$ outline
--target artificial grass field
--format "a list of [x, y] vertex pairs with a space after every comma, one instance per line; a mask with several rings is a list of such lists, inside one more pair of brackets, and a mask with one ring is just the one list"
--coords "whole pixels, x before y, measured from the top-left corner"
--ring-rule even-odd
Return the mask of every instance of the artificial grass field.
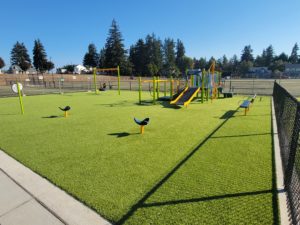
[[[96, 95], [92, 93], [79, 93], [60, 95], [24, 96], [25, 115], [21, 116], [17, 98], [0, 98], [0, 148], [33, 170], [45, 177], [95, 210], [111, 222], [121, 224], [271, 224], [278, 223], [276, 194], [273, 189], [274, 184], [272, 157], [271, 114], [270, 97], [263, 97], [261, 101], [257, 99], [246, 117], [242, 108], [235, 112], [244, 97], [240, 96], [203, 103], [194, 102], [187, 108], [177, 109], [165, 104], [137, 106], [138, 92], [122, 91], [119, 97], [115, 91], [107, 91]], [[144, 135], [139, 134], [139, 127], [133, 122], [133, 116], [142, 119], [150, 116], [150, 124], [146, 126]], [[53, 115], [63, 116], [57, 106], [72, 106], [69, 117], [48, 118]], [[143, 93], [144, 98], [149, 98], [149, 93]]]

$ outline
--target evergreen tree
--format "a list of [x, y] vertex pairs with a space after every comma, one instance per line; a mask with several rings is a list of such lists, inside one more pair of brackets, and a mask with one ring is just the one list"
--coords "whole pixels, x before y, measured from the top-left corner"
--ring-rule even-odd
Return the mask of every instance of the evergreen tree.
[[100, 51], [98, 59], [98, 64], [96, 65], [100, 68], [104, 68], [105, 66], [105, 48], [102, 48]]
[[242, 74], [240, 75], [245, 76], [248, 72], [251, 67], [253, 67], [253, 62], [244, 60], [245, 61], [243, 61], [239, 64], [238, 69], [239, 74]]
[[208, 70], [214, 61], [216, 61], [214, 57], [212, 56], [209, 60], [206, 65], [206, 70]]
[[4, 60], [0, 57], [0, 69], [4, 67], [5, 65], [5, 64]]
[[117, 24], [115, 20], [113, 19], [109, 33], [107, 39], [106, 38], [105, 50], [104, 67], [110, 68], [120, 66], [122, 73], [126, 73], [127, 70], [126, 65], [127, 64], [126, 59], [126, 50], [124, 49], [123, 38], [122, 40], [122, 35]]
[[223, 55], [222, 60], [221, 58], [221, 62], [222, 68], [221, 68], [223, 72], [231, 73], [230, 72], [230, 67], [228, 57], [227, 59], [226, 55]]
[[294, 64], [298, 63], [299, 59], [298, 52], [299, 48], [297, 43], [295, 43], [295, 45], [293, 47], [291, 54], [289, 58], [289, 62], [293, 64]]
[[231, 70], [230, 70], [233, 75], [237, 75], [236, 74], [238, 70], [239, 62], [237, 55], [233, 55], [233, 56], [229, 61], [230, 66]]
[[98, 61], [99, 61], [99, 57], [97, 52], [96, 47], [94, 44], [89, 44], [88, 48], [88, 52], [84, 55], [83, 64], [86, 67], [92, 68], [97, 67]]
[[277, 72], [278, 71], [283, 72], [285, 69], [285, 62], [280, 59], [273, 61], [270, 66], [269, 69], [273, 71], [273, 72]]
[[178, 39], [176, 45], [176, 65], [182, 74], [184, 74], [186, 69], [189, 69], [185, 67], [188, 65], [186, 63], [185, 53], [185, 49], [182, 41]]
[[182, 67], [184, 70], [185, 71], [188, 69], [193, 68], [193, 59], [189, 57], [185, 56], [183, 56], [182, 63]]
[[265, 66], [270, 67], [274, 59], [274, 52], [273, 47], [271, 44], [268, 48], [267, 46], [266, 52], [265, 50], [266, 54], [265, 59], [265, 64], [266, 62]]
[[263, 67], [267, 66], [267, 61], [268, 55], [267, 57], [267, 52], [264, 48], [263, 51], [261, 55], [259, 57], [259, 55], [255, 58], [254, 65], [258, 67]]
[[163, 49], [164, 47], [164, 69], [165, 75], [175, 75], [178, 69], [177, 70], [175, 59], [176, 61], [175, 50], [175, 43], [173, 39], [167, 38], [169, 39], [165, 39]]
[[246, 45], [248, 46], [245, 46], [242, 52], [241, 59], [241, 61], [248, 61], [253, 62], [254, 60], [254, 58], [252, 54], [253, 50], [252, 50], [250, 45]]
[[201, 69], [201, 70], [206, 68], [206, 66], [208, 63], [206, 59], [206, 58], [201, 57], [199, 60], [199, 68], [197, 69]]
[[33, 56], [33, 64], [34, 66], [38, 71], [43, 72], [48, 69], [48, 65], [47, 56], [44, 47], [40, 41], [39, 39], [38, 39], [34, 41]]
[[25, 43], [21, 43], [17, 42], [13, 47], [13, 48], [11, 51], [11, 64], [13, 65], [17, 65], [24, 71], [26, 71], [31, 66], [31, 62], [30, 58], [28, 54], [28, 52], [24, 44]]
[[146, 47], [143, 39], [139, 39], [135, 45], [131, 46], [130, 50], [129, 59], [133, 66], [133, 68], [134, 74], [142, 76], [142, 75], [146, 74]]
[[254, 61], [254, 66], [259, 67], [264, 66], [264, 64], [265, 64], [263, 59], [262, 56], [258, 55], [257, 55]]
[[274, 60], [282, 60], [284, 62], [288, 62], [289, 59], [288, 55], [283, 52], [278, 56], [274, 58], [276, 59]]
[[160, 40], [156, 38], [154, 34], [150, 35], [147, 35], [145, 41], [146, 55], [145, 59], [146, 75], [151, 76], [157, 75], [161, 75], [162, 68], [163, 64], [163, 57], [162, 48], [162, 44]]

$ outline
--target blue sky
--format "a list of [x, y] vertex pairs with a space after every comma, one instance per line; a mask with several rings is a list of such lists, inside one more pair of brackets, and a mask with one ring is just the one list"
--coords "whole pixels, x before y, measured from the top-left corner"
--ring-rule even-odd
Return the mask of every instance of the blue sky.
[[192, 0], [153, 0], [149, 1], [139, 0], [87, 0], [83, 1], [59, 0], [3, 0], [1, 4], [0, 56], [4, 59], [6, 64], [10, 65], [10, 52], [16, 41], [23, 42], [32, 56], [33, 43], [35, 39], [39, 38], [45, 47], [48, 56], [55, 63], [56, 67], [71, 63], [80, 64], [90, 42], [94, 43], [98, 50], [104, 46], [112, 19], [115, 18], [123, 35], [125, 47], [128, 48], [136, 42], [138, 38], [143, 38], [148, 34], [154, 33], [163, 40], [168, 37], [182, 40], [186, 48], [186, 55], [197, 58], [214, 56], [216, 59], [225, 55], [230, 58], [234, 54], [240, 55], [244, 46], [250, 44], [254, 51], [254, 55], [261, 54], [263, 49], [272, 44], [277, 55], [283, 52], [290, 54], [292, 47], [296, 42], [300, 43], [300, 0], [216, 0], [212, 1]]

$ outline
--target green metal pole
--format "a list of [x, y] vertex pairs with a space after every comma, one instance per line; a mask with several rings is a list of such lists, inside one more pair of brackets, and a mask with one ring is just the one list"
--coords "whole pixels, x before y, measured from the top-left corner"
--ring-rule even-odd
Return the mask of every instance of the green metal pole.
[[155, 80], [155, 76], [153, 76], [153, 104], [155, 104], [156, 98], [156, 93], [155, 95], [156, 91], [156, 85], [154, 84], [156, 84]]
[[209, 72], [205, 72], [206, 86], [206, 100], [208, 103], [209, 97]]
[[139, 77], [139, 104], [141, 104], [141, 77]]
[[218, 97], [219, 99], [220, 97], [220, 93], [219, 89], [220, 85], [220, 72], [217, 72], [218, 82], [217, 81], [218, 85], [217, 89]]
[[201, 102], [204, 103], [204, 86], [205, 88], [204, 83], [205, 78], [204, 80], [205, 74], [205, 69], [202, 69], [202, 75], [201, 90]]
[[118, 75], [118, 93], [120, 96], [120, 69], [118, 65], [117, 69]]
[[93, 76], [94, 74], [94, 82], [95, 94], [99, 93], [97, 91], [96, 75], [96, 68], [94, 68], [93, 72], [94, 70]]
[[155, 79], [157, 79], [156, 82], [156, 87], [157, 95], [157, 99], [159, 99], [160, 85], [159, 80], [159, 76]]
[[164, 97], [166, 97], [166, 82], [164, 82]]
[[18, 81], [17, 83], [17, 87], [19, 98], [20, 105], [21, 111], [22, 116], [24, 113], [24, 109], [23, 104], [22, 97], [19, 85]]

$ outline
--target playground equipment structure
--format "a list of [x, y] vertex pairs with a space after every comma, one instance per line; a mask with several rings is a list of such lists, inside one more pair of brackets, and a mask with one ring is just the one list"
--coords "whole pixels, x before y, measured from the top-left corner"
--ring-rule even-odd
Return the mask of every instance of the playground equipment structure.
[[120, 96], [120, 69], [118, 65], [116, 68], [94, 68], [93, 70], [94, 80], [94, 84], [95, 94], [98, 94], [97, 83], [96, 79], [97, 73], [98, 72], [112, 72], [116, 71], [117, 72], [118, 82], [117, 81], [118, 85], [118, 93]]
[[[215, 72], [215, 62], [213, 62], [208, 71], [203, 70], [199, 73], [194, 75], [190, 75], [190, 79], [187, 78], [184, 88], [180, 88], [179, 81], [172, 78], [168, 79], [159, 79], [159, 77], [155, 77], [151, 80], [142, 80], [140, 76], [139, 81], [139, 103], [142, 104], [142, 83], [152, 83], [152, 91], [149, 84], [149, 90], [153, 97], [152, 103], [155, 104], [157, 99], [163, 99], [159, 97], [160, 89], [160, 83], [163, 82], [164, 84], [164, 96], [163, 100], [170, 100], [170, 104], [182, 105], [187, 107], [193, 99], [197, 96], [200, 91], [201, 95], [201, 102], [204, 103], [204, 96], [206, 97], [206, 101], [215, 99], [219, 97], [220, 90], [222, 90], [221, 81], [221, 76], [219, 72]], [[167, 97], [167, 84], [169, 83], [170, 96]]]
[[[176, 80], [171, 77], [170, 79], [161, 79], [158, 77], [153, 77], [153, 79], [151, 80], [142, 80], [141, 76], [140, 78], [139, 76], [138, 83], [139, 99], [139, 103], [142, 104], [142, 83], [149, 83], [149, 90], [150, 94], [152, 97], [152, 103], [155, 104], [157, 100], [170, 100], [175, 92], [179, 89], [179, 84], [180, 86], [179, 80]], [[162, 97], [160, 97], [160, 83], [163, 83], [163, 90], [164, 96]], [[169, 84], [170, 97], [168, 96], [167, 95], [167, 86], [168, 82]], [[150, 86], [152, 83], [152, 89]]]

